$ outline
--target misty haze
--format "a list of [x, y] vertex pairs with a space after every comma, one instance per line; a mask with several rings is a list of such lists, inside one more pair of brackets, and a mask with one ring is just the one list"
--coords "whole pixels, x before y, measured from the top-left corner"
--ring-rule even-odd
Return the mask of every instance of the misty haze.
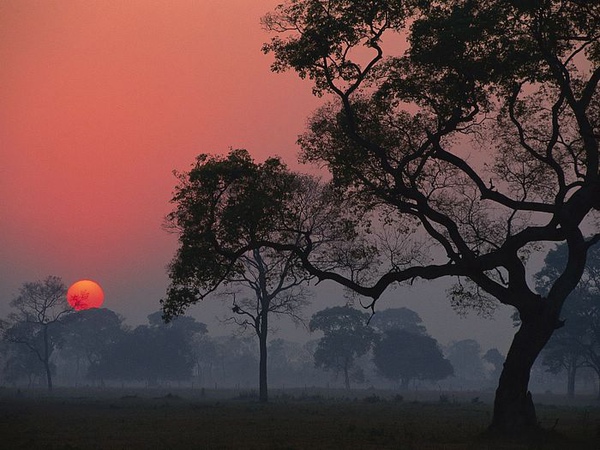
[[0, 136], [2, 150], [0, 242], [0, 446], [5, 448], [599, 448], [600, 420], [600, 3], [574, 0], [511, 1], [265, 0], [100, 2], [5, 0], [0, 7]]

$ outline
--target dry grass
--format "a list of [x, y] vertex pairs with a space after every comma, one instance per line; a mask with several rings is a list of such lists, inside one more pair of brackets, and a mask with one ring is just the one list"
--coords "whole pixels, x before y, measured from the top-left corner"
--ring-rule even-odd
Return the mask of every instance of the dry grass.
[[538, 414], [543, 426], [561, 434], [547, 433], [526, 444], [514, 442], [490, 442], [480, 437], [490, 420], [491, 405], [487, 403], [451, 400], [442, 404], [438, 401], [420, 402], [380, 397], [371, 393], [356, 398], [330, 397], [299, 392], [294, 396], [277, 397], [269, 405], [260, 405], [251, 398], [224, 398], [222, 393], [208, 392], [205, 398], [174, 390], [175, 395], [157, 391], [57, 391], [52, 396], [27, 394], [19, 398], [14, 391], [4, 390], [0, 392], [0, 447], [10, 449], [291, 449], [369, 449], [373, 448], [412, 449], [443, 449], [600, 448], [600, 407], [538, 406]]

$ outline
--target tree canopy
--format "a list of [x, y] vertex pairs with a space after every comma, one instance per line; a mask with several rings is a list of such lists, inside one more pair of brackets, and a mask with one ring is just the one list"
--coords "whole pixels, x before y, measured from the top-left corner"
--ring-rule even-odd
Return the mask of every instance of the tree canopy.
[[414, 334], [420, 334], [425, 335], [427, 332], [422, 320], [418, 313], [406, 307], [399, 308], [390, 308], [378, 311], [372, 316], [369, 323], [380, 332], [384, 332], [396, 329], [401, 329]]
[[83, 359], [87, 364], [87, 377], [94, 378], [98, 368], [106, 357], [110, 348], [121, 340], [125, 332], [123, 325], [123, 318], [108, 308], [92, 308], [77, 311], [67, 317], [64, 321], [59, 346], [69, 357], [78, 360]]
[[376, 341], [373, 350], [373, 360], [379, 372], [386, 378], [401, 382], [402, 389], [407, 389], [411, 380], [425, 380], [434, 381], [441, 380], [453, 374], [453, 368], [451, 364], [443, 355], [437, 344], [436, 340], [426, 334], [417, 334], [401, 329], [389, 329], [384, 333], [382, 338]]

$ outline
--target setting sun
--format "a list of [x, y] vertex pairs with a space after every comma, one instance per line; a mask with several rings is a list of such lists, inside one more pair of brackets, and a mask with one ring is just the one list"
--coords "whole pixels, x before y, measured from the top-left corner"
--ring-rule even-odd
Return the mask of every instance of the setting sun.
[[74, 309], [78, 311], [93, 308], [99, 308], [102, 304], [104, 300], [104, 292], [98, 283], [85, 279], [76, 282], [70, 286], [67, 292], [67, 300]]

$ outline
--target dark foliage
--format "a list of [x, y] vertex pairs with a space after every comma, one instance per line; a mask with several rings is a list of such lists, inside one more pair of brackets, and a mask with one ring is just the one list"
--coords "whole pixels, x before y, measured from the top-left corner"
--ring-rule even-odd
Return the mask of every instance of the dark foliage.
[[453, 374], [453, 368], [449, 361], [445, 359], [435, 339], [424, 334], [417, 334], [401, 329], [389, 329], [383, 334], [382, 338], [378, 339], [373, 349], [373, 360], [378, 370], [384, 377], [401, 383], [401, 387], [406, 391], [411, 380], [423, 380], [434, 381], [441, 380]]

